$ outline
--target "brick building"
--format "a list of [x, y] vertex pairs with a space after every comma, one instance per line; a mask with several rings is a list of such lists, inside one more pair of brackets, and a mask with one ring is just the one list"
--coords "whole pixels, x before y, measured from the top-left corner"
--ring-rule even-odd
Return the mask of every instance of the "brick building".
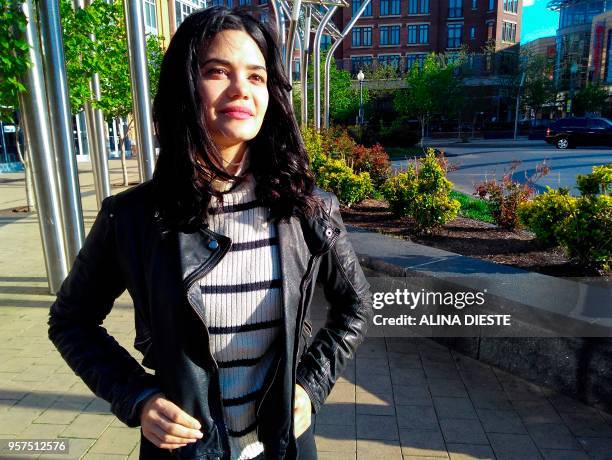
[[[372, 0], [350, 34], [336, 52], [335, 57], [340, 66], [355, 73], [362, 67], [379, 63], [393, 64], [400, 71], [406, 71], [414, 62], [421, 62], [427, 54], [433, 52], [440, 53], [457, 51], [464, 44], [470, 52], [480, 52], [489, 40], [493, 40], [498, 50], [516, 45], [520, 41], [522, 2], [517, 0]], [[341, 8], [334, 17], [335, 22], [341, 31], [361, 5], [361, 0], [351, 0], [351, 7]]]

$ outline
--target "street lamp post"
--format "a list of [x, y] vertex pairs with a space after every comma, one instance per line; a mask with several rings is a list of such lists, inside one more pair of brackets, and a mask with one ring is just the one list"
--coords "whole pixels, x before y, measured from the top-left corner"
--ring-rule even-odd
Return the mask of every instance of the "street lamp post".
[[360, 68], [359, 74], [358, 72], [357, 78], [359, 82], [360, 90], [360, 97], [359, 118], [359, 125], [363, 125], [364, 120], [363, 119], [363, 96], [362, 91], [363, 85], [364, 75], [361, 69]]

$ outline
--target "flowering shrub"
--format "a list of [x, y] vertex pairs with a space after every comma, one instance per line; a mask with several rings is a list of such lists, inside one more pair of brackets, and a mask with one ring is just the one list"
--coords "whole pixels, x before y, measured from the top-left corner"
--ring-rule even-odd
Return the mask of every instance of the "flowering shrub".
[[437, 157], [432, 149], [428, 149], [426, 156], [418, 160], [416, 164], [410, 164], [406, 171], [393, 176], [384, 183], [381, 190], [391, 209], [396, 215], [409, 216], [414, 220], [417, 231], [428, 231], [437, 226], [443, 225], [456, 217], [460, 207], [460, 203], [449, 196], [453, 184], [446, 177], [446, 170], [442, 167], [443, 161]]
[[374, 191], [370, 178], [369, 173], [365, 172], [355, 174], [351, 168], [341, 159], [332, 159], [326, 157], [316, 175], [317, 185], [323, 189], [335, 193], [341, 203], [350, 206], [372, 195]]
[[520, 161], [514, 161], [505, 173], [500, 181], [495, 179], [491, 180], [487, 180], [477, 185], [475, 194], [488, 202], [490, 211], [497, 225], [508, 230], [513, 230], [521, 226], [517, 211], [520, 205], [526, 202], [533, 196], [534, 192], [532, 185], [540, 178], [547, 174], [550, 170], [545, 161], [536, 167], [536, 173], [530, 177], [526, 178], [526, 182], [522, 183], [513, 179], [513, 174], [520, 164]]
[[355, 145], [352, 150], [351, 155], [352, 167], [357, 172], [367, 172], [370, 174], [372, 181], [376, 187], [380, 187], [390, 175], [391, 169], [388, 155], [384, 149], [380, 144], [376, 144], [370, 148], [359, 145]]

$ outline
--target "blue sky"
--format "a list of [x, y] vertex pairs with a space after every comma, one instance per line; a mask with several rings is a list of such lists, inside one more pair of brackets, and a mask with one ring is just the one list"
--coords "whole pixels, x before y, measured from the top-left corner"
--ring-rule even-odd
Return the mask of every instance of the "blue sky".
[[546, 6], [549, 0], [523, 0], [522, 29], [520, 43], [525, 43], [541, 37], [555, 35], [558, 24], [558, 20], [559, 16], [558, 12], [549, 10]]

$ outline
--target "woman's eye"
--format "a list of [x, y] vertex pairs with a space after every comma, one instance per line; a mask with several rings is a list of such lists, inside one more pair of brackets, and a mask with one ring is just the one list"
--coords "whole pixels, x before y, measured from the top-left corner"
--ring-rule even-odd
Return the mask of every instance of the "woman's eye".
[[208, 73], [210, 74], [217, 75], [221, 74], [225, 74], [225, 70], [220, 68], [212, 68], [214, 69], [210, 69]]
[[260, 80], [258, 81], [265, 82], [265, 79], [261, 76], [257, 74], [254, 74], [253, 77], [255, 77], [255, 78]]

